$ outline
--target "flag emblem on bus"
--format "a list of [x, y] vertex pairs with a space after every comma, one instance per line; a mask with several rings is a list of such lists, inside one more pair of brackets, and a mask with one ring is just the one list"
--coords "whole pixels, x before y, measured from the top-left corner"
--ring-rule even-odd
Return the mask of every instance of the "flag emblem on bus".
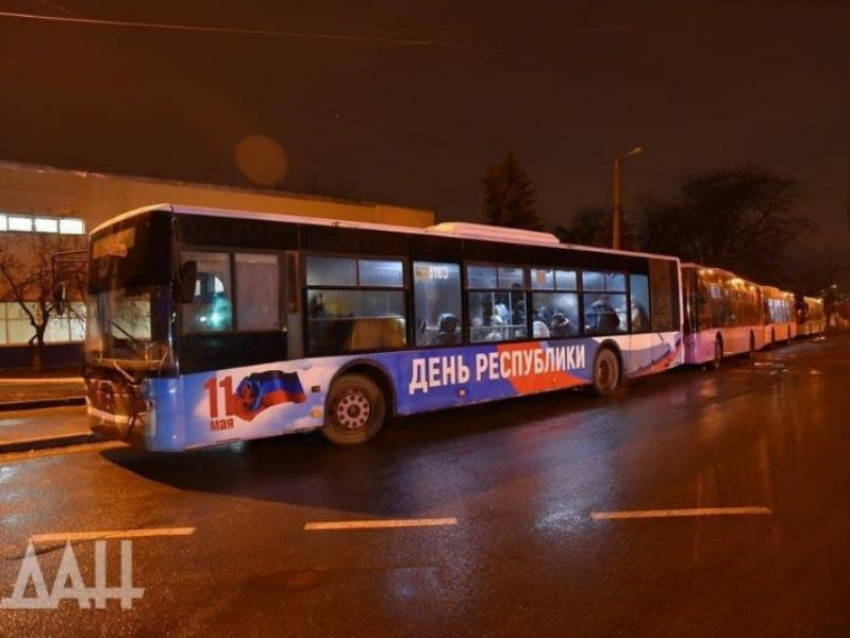
[[303, 403], [308, 399], [296, 372], [288, 373], [274, 370], [252, 374], [241, 381], [237, 387], [233, 400], [235, 414], [245, 420], [250, 421], [267, 408], [284, 403]]

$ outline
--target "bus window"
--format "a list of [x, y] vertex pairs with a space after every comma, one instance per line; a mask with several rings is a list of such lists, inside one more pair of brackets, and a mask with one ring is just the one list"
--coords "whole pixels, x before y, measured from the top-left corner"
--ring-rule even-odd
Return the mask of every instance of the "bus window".
[[[403, 262], [399, 260], [377, 260], [317, 257], [309, 256], [307, 260], [307, 300], [309, 353], [316, 355], [329, 355], [361, 351], [398, 349], [407, 345], [405, 315]], [[337, 286], [350, 286], [346, 289]]]
[[631, 333], [641, 333], [651, 331], [650, 318], [649, 279], [647, 275], [631, 274], [630, 280], [631, 304], [630, 302], [631, 328]]
[[626, 299], [626, 294], [594, 293], [584, 293], [584, 302], [585, 335], [604, 335], [622, 333], [626, 333], [628, 329]]
[[231, 285], [230, 256], [226, 253], [204, 252], [184, 252], [182, 256], [184, 262], [193, 260], [197, 262], [197, 278], [194, 298], [191, 303], [182, 305], [183, 332], [219, 332], [232, 330], [233, 320]]
[[403, 265], [401, 261], [397, 260], [359, 260], [359, 285], [367, 287], [394, 287], [399, 288], [403, 287]]
[[551, 269], [543, 269], [531, 268], [531, 288], [537, 290], [554, 290], [554, 271]]
[[467, 289], [493, 289], [497, 288], [497, 284], [496, 271], [495, 267], [487, 266], [477, 266], [469, 265], [466, 270], [467, 274]]
[[414, 262], [413, 266], [416, 326], [416, 346], [423, 346], [460, 344], [462, 329], [460, 266], [456, 264], [428, 262]]
[[577, 293], [551, 292], [534, 292], [532, 296], [532, 326], [533, 338], [537, 339], [552, 338], [561, 338], [579, 335], [579, 302]]
[[237, 297], [237, 328], [241, 331], [273, 331], [280, 328], [280, 270], [277, 255], [236, 253], [235, 258]]
[[526, 326], [525, 293], [520, 291], [490, 291], [486, 292], [468, 292], [469, 317], [470, 325], [470, 338], [473, 343], [492, 341], [507, 341], [526, 338]]
[[306, 261], [306, 277], [308, 286], [356, 286], [356, 275], [355, 260], [350, 258], [307, 256]]
[[[525, 269], [517, 266], [503, 266], [497, 267], [468, 265], [467, 270], [467, 284], [468, 318], [470, 329], [470, 339], [473, 343], [493, 341], [507, 341], [527, 338], [526, 320], [527, 322], [525, 283]], [[470, 289], [480, 289], [474, 292]]]
[[329, 355], [368, 350], [397, 349], [406, 345], [403, 291], [344, 289], [310, 289], [307, 294], [307, 304], [309, 311], [309, 352], [315, 355]]
[[577, 290], [577, 274], [575, 271], [561, 270], [557, 270], [555, 276], [556, 289], [561, 290], [566, 290], [573, 291]]
[[626, 288], [625, 279], [625, 275], [621, 273], [608, 273], [589, 271], [584, 271], [582, 275], [583, 290], [588, 291], [611, 292], [625, 292]]
[[[664, 332], [676, 330], [680, 321], [678, 309], [679, 305], [678, 293], [678, 278], [677, 267], [675, 262], [665, 260], [651, 259], [649, 263], [650, 269], [650, 290], [652, 330], [656, 332]], [[715, 316], [712, 324], [700, 320], [700, 328], [710, 325], [723, 325], [723, 319]], [[723, 311], [723, 300], [716, 304], [711, 301], [712, 307], [719, 307], [721, 312]], [[711, 298], [715, 299], [720, 294], [711, 293]], [[719, 288], [716, 292], [720, 292]]]

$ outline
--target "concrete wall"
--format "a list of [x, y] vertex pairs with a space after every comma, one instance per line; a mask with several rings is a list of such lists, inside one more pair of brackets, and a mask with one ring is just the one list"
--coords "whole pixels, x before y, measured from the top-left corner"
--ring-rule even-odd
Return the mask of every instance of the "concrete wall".
[[433, 211], [380, 204], [347, 201], [278, 192], [231, 188], [215, 185], [169, 182], [143, 178], [73, 171], [4, 162], [0, 162], [0, 212], [45, 215], [83, 217], [89, 231], [105, 220], [132, 209], [153, 204], [168, 203], [357, 221], [394, 224], [415, 227], [424, 227], [434, 223]]

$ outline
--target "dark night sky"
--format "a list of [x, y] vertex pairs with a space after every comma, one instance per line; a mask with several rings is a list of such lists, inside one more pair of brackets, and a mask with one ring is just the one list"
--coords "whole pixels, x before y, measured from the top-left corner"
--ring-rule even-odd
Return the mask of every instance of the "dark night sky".
[[[801, 179], [808, 189], [807, 210], [819, 222], [821, 235], [809, 242], [813, 255], [825, 261], [827, 238], [846, 270], [841, 279], [850, 285], [850, 228], [847, 209], [850, 179], [850, 1], [679, 1], [451, 2], [243, 0], [239, 2], [148, 0], [0, 0], [0, 10], [125, 20], [183, 23], [374, 37], [375, 43], [138, 30], [0, 20], [0, 155], [2, 159], [194, 181], [244, 182], [234, 162], [234, 149], [241, 138], [257, 132], [277, 140], [288, 153], [290, 186], [314, 181], [375, 200], [435, 208], [441, 220], [478, 217], [479, 183], [485, 165], [510, 147], [517, 151], [536, 183], [542, 212], [551, 223], [564, 222], [578, 206], [609, 202], [611, 156], [642, 143], [647, 153], [629, 161], [623, 178], [629, 195], [667, 194], [683, 171], [754, 161]], [[386, 39], [433, 39], [430, 46], [394, 46], [380, 41]]]

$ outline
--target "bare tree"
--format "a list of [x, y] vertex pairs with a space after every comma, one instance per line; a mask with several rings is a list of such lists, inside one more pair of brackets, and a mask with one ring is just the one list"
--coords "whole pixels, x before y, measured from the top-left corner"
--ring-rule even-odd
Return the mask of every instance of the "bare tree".
[[[554, 232], [561, 242], [571, 244], [609, 248], [612, 244], [613, 225], [612, 224], [613, 212], [610, 207], [600, 206], [589, 206], [577, 210], [571, 220], [569, 226], [556, 226]], [[634, 243], [633, 232], [631, 225], [623, 221], [622, 226], [622, 246], [627, 249], [632, 247]]]
[[[41, 371], [43, 367], [45, 336], [50, 320], [56, 316], [57, 310], [54, 299], [54, 277], [52, 259], [54, 254], [83, 249], [85, 245], [85, 237], [61, 235], [49, 233], [31, 233], [27, 234], [6, 234], [0, 238], [0, 281], [7, 289], [7, 295], [18, 304], [29, 321], [34, 333], [29, 342], [31, 349], [33, 370]], [[85, 261], [66, 262], [61, 269], [62, 282], [66, 287], [69, 299], [82, 299], [85, 286]]]
[[776, 282], [786, 275], [787, 254], [803, 236], [815, 229], [812, 220], [799, 212], [802, 195], [801, 185], [796, 180], [778, 175], [763, 167], [747, 165], [688, 176], [682, 181], [679, 195], [669, 200], [644, 200], [640, 216], [641, 232], [645, 249], [656, 252], [678, 255], [684, 259], [725, 268], [760, 281]]

